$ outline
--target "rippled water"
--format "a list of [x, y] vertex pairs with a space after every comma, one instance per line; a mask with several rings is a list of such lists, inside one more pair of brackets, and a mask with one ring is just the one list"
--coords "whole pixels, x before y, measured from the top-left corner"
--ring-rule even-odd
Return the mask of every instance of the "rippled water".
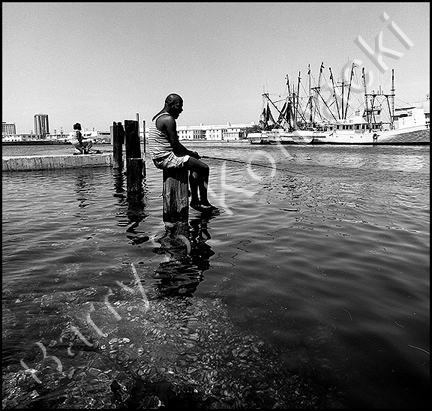
[[127, 199], [123, 174], [109, 168], [3, 173], [3, 300], [9, 303], [6, 316], [14, 316], [13, 326], [3, 332], [3, 357], [6, 362], [17, 361], [16, 352], [38, 340], [58, 319], [46, 320], [29, 300], [12, 305], [24, 295], [41, 295], [105, 285], [114, 289], [117, 281], [130, 282], [130, 262], [137, 266], [147, 288], [156, 287], [163, 293], [188, 293], [198, 298], [220, 298], [228, 305], [230, 317], [239, 329], [258, 335], [272, 346], [291, 370], [339, 385], [347, 395], [347, 407], [382, 408], [429, 408], [430, 356], [430, 146], [252, 146], [248, 144], [203, 144], [193, 145], [211, 166], [210, 201], [221, 208], [221, 213], [207, 220], [190, 210], [190, 223], [196, 236], [201, 238], [201, 246], [193, 251], [193, 269], [203, 274], [196, 282], [187, 282], [184, 277], [167, 282], [162, 275], [171, 261], [159, 251], [166, 228], [162, 220], [161, 173], [147, 160], [143, 202]]

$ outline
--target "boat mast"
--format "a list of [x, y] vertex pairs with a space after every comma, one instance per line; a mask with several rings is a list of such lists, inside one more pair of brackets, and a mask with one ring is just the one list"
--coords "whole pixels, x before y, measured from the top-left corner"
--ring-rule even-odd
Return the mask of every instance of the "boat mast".
[[343, 120], [344, 118], [344, 80], [342, 77], [341, 88], [341, 116]]
[[292, 125], [293, 117], [291, 99], [290, 93], [291, 93], [290, 89], [289, 78], [288, 74], [286, 74], [287, 98], [287, 120], [289, 127], [290, 130], [294, 129], [293, 128], [293, 123]]
[[282, 115], [282, 111], [280, 110], [279, 109], [275, 104], [269, 97], [267, 94], [267, 98], [268, 100], [277, 111], [280, 114], [278, 115]]
[[368, 126], [369, 130], [370, 128], [369, 118], [368, 107], [368, 99], [366, 87], [365, 70], [363, 66], [362, 69], [362, 75], [364, 86], [365, 101], [366, 113], [366, 119]]
[[336, 108], [338, 116], [339, 120], [340, 118], [340, 114], [339, 110], [338, 101], [336, 95], [336, 91], [334, 83], [334, 81], [332, 73], [331, 68], [329, 68], [330, 74], [330, 79], [332, 80], [333, 92], [334, 99], [336, 104]]
[[394, 116], [395, 112], [394, 111], [395, 96], [394, 79], [394, 69], [392, 69], [392, 87], [391, 91], [392, 101], [391, 121], [391, 126], [393, 129]]
[[308, 66], [308, 75], [309, 85], [308, 90], [309, 96], [310, 114], [309, 121], [311, 126], [313, 122], [313, 106], [311, 88], [311, 76], [310, 63]]
[[297, 118], [299, 110], [299, 103], [300, 99], [299, 95], [300, 91], [300, 83], [301, 79], [300, 74], [301, 74], [299, 70], [298, 82], [297, 89], [297, 96], [296, 107], [296, 111], [295, 115], [296, 123], [297, 125]]
[[[322, 61], [320, 68], [320, 70], [318, 80], [318, 84], [317, 88], [314, 89], [316, 93], [317, 91], [319, 96], [320, 87], [322, 72], [324, 68], [324, 65]], [[319, 113], [321, 121], [322, 120], [322, 116], [320, 111], [319, 110], [318, 103], [319, 99], [317, 97], [315, 93], [316, 104], [316, 108], [318, 113]]]
[[355, 65], [353, 62], [350, 77], [350, 79], [347, 98], [346, 105], [346, 107], [344, 117], [345, 120], [347, 116], [348, 107], [349, 105], [349, 101], [351, 86], [352, 80], [354, 73], [354, 69]]

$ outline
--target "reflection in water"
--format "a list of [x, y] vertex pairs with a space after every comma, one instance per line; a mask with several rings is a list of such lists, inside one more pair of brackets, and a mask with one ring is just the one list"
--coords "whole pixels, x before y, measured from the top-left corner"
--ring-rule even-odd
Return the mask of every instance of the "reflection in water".
[[82, 208], [86, 207], [90, 204], [89, 199], [89, 194], [94, 193], [95, 189], [93, 170], [88, 168], [86, 169], [81, 169], [77, 170], [76, 190], [77, 196], [77, 200], [80, 202], [78, 207]]
[[114, 186], [115, 194], [114, 192], [114, 197], [124, 198], [126, 190], [124, 188], [124, 177], [123, 173], [121, 169], [115, 169], [114, 167], [113, 172]]
[[160, 254], [167, 253], [168, 260], [160, 263], [159, 267], [155, 271], [154, 278], [160, 280], [156, 287], [161, 296], [185, 295], [191, 296], [203, 278], [203, 272], [210, 267], [209, 260], [214, 253], [206, 241], [211, 238], [208, 226], [209, 217], [205, 218], [201, 216], [190, 220], [189, 224], [185, 221], [179, 221], [175, 223], [171, 223], [165, 222], [165, 233], [158, 241], [162, 247], [153, 249], [153, 252]]
[[127, 238], [130, 239], [132, 244], [140, 244], [149, 240], [149, 236], [138, 234], [135, 230], [138, 226], [141, 221], [148, 215], [144, 211], [145, 206], [143, 197], [142, 193], [128, 193], [127, 198], [128, 207], [127, 211], [127, 215], [129, 222], [126, 232], [128, 233]]
[[124, 215], [123, 208], [127, 205], [126, 217], [127, 215], [127, 220], [118, 225], [126, 226], [127, 238], [130, 239], [132, 244], [140, 244], [149, 240], [149, 237], [145, 235], [141, 235], [135, 230], [147, 215], [144, 210], [145, 206], [144, 200], [145, 194], [144, 190], [141, 192], [128, 192], [124, 187], [125, 183], [124, 174], [121, 169], [113, 169], [114, 191], [115, 191], [114, 196], [119, 198], [119, 204], [123, 210], [119, 214]]

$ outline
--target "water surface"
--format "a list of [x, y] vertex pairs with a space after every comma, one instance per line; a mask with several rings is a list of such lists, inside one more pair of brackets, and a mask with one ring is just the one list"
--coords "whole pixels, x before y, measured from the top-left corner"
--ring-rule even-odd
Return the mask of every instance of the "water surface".
[[381, 408], [429, 408], [430, 306], [430, 146], [252, 146], [248, 144], [190, 144], [211, 165], [210, 201], [221, 209], [221, 214], [204, 221], [194, 210], [190, 212], [190, 227], [202, 244], [187, 271], [176, 282], [163, 279], [170, 261], [160, 250], [166, 227], [162, 221], [161, 174], [147, 159], [143, 202], [127, 199], [125, 176], [110, 168], [3, 173], [3, 298], [7, 322], [3, 334], [3, 357], [6, 364], [19, 362], [19, 352], [48, 334], [63, 319], [40, 314], [32, 299], [43, 295], [105, 286], [112, 289], [131, 281], [130, 264], [134, 263], [149, 295], [157, 289], [164, 295], [185, 293], [195, 298], [220, 299], [228, 306], [230, 319], [239, 330], [258, 336], [272, 347], [289, 370], [339, 387], [346, 393], [346, 407]]

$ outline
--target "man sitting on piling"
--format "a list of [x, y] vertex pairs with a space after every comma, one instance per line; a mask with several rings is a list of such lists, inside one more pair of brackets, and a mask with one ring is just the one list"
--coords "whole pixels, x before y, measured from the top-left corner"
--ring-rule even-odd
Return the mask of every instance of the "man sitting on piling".
[[186, 167], [190, 172], [189, 178], [191, 197], [190, 206], [196, 210], [202, 212], [212, 212], [218, 209], [209, 203], [207, 195], [209, 176], [209, 169], [208, 165], [201, 161], [200, 156], [197, 152], [189, 150], [179, 142], [176, 126], [176, 121], [183, 109], [183, 99], [177, 94], [171, 94], [166, 97], [164, 108], [153, 117], [151, 125], [149, 129], [149, 148], [152, 159], [156, 167], [161, 169]]
[[81, 124], [76, 122], [73, 126], [74, 132], [74, 136], [72, 140], [72, 143], [77, 150], [82, 154], [89, 154], [92, 146], [92, 144], [91, 140], [86, 141], [81, 132]]

